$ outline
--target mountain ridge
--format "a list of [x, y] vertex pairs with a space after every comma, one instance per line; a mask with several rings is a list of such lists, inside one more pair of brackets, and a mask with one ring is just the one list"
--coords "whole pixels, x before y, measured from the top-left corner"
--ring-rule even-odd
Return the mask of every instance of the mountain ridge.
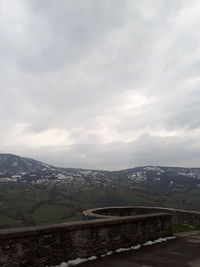
[[0, 154], [0, 228], [26, 226], [35, 225], [43, 223], [56, 223], [68, 220], [81, 220], [82, 210], [105, 206], [136, 205], [142, 205], [163, 206], [182, 209], [195, 210], [199, 210], [200, 204], [199, 194], [200, 192], [200, 168], [195, 168], [148, 166], [143, 166], [116, 171], [96, 170], [91, 170], [79, 168], [65, 168], [55, 167], [39, 161], [10, 154]]
[[46, 163], [29, 158], [22, 157], [12, 154], [0, 154], [0, 181], [18, 182], [37, 183], [49, 182], [54, 183], [63, 183], [71, 185], [74, 184], [83, 184], [87, 185], [96, 184], [100, 184], [104, 185], [109, 184], [118, 185], [123, 184], [132, 186], [147, 187], [154, 190], [162, 190], [176, 186], [177, 187], [195, 188], [200, 186], [200, 168], [196, 168], [155, 166], [142, 166], [115, 171], [97, 170], [78, 168], [67, 168], [55, 167]]
[[17, 155], [11, 154], [7, 153], [9, 154], [4, 153], [6, 154], [0, 154], [0, 173], [15, 172], [34, 171], [40, 170], [46, 168], [51, 168], [54, 167], [50, 165], [40, 161], [35, 160], [31, 158], [22, 157]]

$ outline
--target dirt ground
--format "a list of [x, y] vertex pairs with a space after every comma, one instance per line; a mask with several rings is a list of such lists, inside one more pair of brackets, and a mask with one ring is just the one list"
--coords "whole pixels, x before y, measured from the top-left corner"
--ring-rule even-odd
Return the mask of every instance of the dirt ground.
[[98, 258], [96, 261], [86, 262], [77, 266], [84, 267], [200, 267], [200, 231], [195, 232], [188, 232], [176, 234], [176, 239], [170, 240], [166, 242], [155, 244], [151, 246], [146, 246], [136, 251], [134, 250], [126, 252], [116, 254], [102, 258]]

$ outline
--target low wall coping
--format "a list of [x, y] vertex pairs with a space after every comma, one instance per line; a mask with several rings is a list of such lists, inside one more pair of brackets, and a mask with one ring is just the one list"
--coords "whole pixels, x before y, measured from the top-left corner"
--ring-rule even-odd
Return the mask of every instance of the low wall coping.
[[121, 217], [113, 216], [108, 218], [102, 219], [84, 221], [74, 222], [64, 223], [49, 225], [45, 225], [30, 227], [20, 228], [8, 229], [0, 230], [0, 240], [7, 239], [24, 238], [32, 236], [35, 236], [52, 234], [59, 231], [59, 232], [72, 231], [80, 229], [94, 228], [103, 226], [112, 225], [116, 225], [121, 224], [127, 222], [141, 221], [154, 219], [155, 218], [164, 218], [171, 217], [172, 215], [168, 213], [152, 213], [150, 214], [141, 215], [125, 216]]
[[84, 211], [83, 214], [85, 216], [94, 216], [97, 218], [118, 218], [123, 216], [115, 215], [117, 216], [112, 215], [112, 216], [109, 215], [96, 213], [96, 211], [101, 211], [105, 210], [118, 209], [122, 210], [131, 209], [150, 209], [154, 210], [153, 209], [157, 210], [155, 209], [163, 210], [164, 213], [171, 212], [177, 212], [188, 213], [195, 214], [193, 213], [200, 215], [200, 212], [196, 211], [183, 210], [179, 209], [169, 208], [165, 207], [161, 207], [143, 206], [115, 206], [111, 207], [107, 207], [91, 209]]

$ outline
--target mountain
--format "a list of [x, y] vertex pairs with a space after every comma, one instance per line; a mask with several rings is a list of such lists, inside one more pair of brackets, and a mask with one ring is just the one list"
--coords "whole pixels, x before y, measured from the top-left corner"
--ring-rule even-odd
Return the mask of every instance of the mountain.
[[11, 154], [0, 154], [0, 173], [1, 175], [10, 174], [16, 174], [26, 172], [33, 172], [40, 171], [53, 168], [49, 165], [39, 161], [33, 160], [35, 159], [26, 158]]
[[144, 187], [148, 189], [157, 190], [161, 190], [165, 191], [169, 189], [176, 188], [183, 188], [187, 189], [198, 188], [200, 187], [200, 168], [190, 168], [172, 167], [150, 166], [146, 166], [142, 167], [138, 167], [130, 169], [119, 171], [115, 173], [115, 178], [118, 182], [122, 182], [128, 185], [137, 185], [140, 187]]
[[63, 168], [58, 168], [39, 161], [10, 154], [0, 154], [0, 182], [24, 182], [34, 184], [51, 183], [55, 183], [71, 185], [98, 185], [107, 186], [105, 185], [119, 186], [120, 184], [142, 188], [149, 190], [154, 190], [163, 191], [170, 190], [174, 188], [180, 188], [191, 189], [200, 188], [200, 168], [163, 167], [159, 166], [145, 166], [116, 171], [91, 170], [85, 169]]
[[47, 223], [56, 223], [77, 220], [81, 220], [82, 216], [82, 211], [91, 208], [107, 206], [134, 205], [161, 206], [181, 209], [196, 210], [200, 210], [200, 168], [162, 167], [164, 166], [144, 166], [115, 171], [93, 170], [73, 168], [58, 168], [36, 160], [9, 154], [0, 154], [0, 228], [17, 227]]

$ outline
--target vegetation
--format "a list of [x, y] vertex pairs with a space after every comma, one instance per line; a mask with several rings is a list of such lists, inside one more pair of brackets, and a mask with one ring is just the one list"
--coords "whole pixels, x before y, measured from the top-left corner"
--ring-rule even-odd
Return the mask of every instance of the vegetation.
[[173, 224], [172, 227], [173, 234], [174, 233], [187, 232], [192, 231], [196, 231], [200, 230], [200, 226], [191, 226], [179, 224]]
[[123, 185], [119, 186], [107, 185], [94, 185], [88, 186], [78, 185], [70, 186], [62, 184], [53, 184], [49, 183], [45, 185], [32, 185], [25, 183], [0, 183], [0, 228], [16, 227], [52, 223], [82, 220], [82, 211], [86, 209], [107, 206], [132, 205], [144, 205], [170, 207], [175, 208], [191, 210], [200, 210], [200, 200], [199, 196], [200, 190], [183, 191], [157, 192], [149, 191], [134, 187]]

